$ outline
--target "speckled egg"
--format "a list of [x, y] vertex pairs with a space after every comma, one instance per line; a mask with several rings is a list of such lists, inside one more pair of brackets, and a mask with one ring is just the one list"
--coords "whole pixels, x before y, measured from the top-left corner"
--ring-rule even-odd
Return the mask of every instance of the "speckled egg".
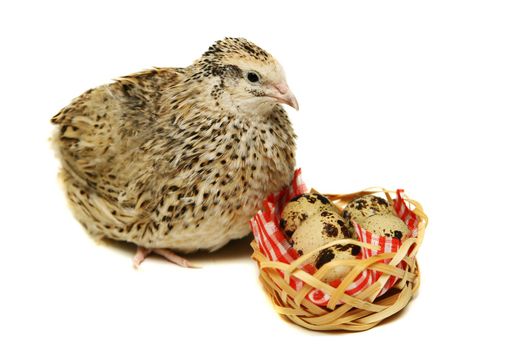
[[291, 243], [300, 255], [306, 254], [331, 241], [347, 238], [355, 238], [356, 236], [354, 228], [337, 213], [332, 211], [323, 211], [313, 215], [308, 218], [298, 226], [291, 238]]
[[[360, 247], [356, 245], [350, 244], [343, 245], [338, 244], [331, 247], [324, 249], [319, 253], [315, 259], [315, 266], [318, 270], [324, 265], [329, 262], [336, 260], [344, 260], [355, 259], [360, 251]], [[349, 272], [353, 268], [350, 266], [334, 266], [329, 269], [322, 279], [325, 283], [336, 279], [343, 279]]]
[[313, 215], [323, 212], [337, 212], [337, 208], [325, 197], [319, 194], [314, 194], [306, 193], [292, 198], [288, 204], [284, 208], [281, 215], [280, 226], [284, 233], [290, 238], [300, 224]]
[[372, 195], [365, 195], [367, 196], [360, 197], [350, 202], [346, 206], [343, 211], [343, 217], [348, 220], [353, 220], [360, 225], [369, 217], [373, 215], [382, 214], [392, 214], [393, 212], [392, 208], [386, 200], [380, 197]]
[[387, 237], [394, 237], [403, 240], [407, 235], [410, 232], [407, 226], [400, 218], [395, 215], [391, 214], [379, 214], [368, 217], [363, 223], [362, 226], [367, 230], [375, 234]]

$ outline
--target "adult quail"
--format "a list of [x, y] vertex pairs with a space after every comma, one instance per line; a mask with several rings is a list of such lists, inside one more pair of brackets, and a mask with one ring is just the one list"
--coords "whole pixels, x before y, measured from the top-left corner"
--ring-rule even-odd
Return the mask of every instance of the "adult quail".
[[139, 246], [133, 262], [137, 267], [152, 251], [181, 266], [191, 266], [189, 262], [175, 253], [191, 253], [199, 249], [213, 251], [223, 246], [229, 241], [250, 234], [248, 220], [259, 208], [265, 197], [291, 183], [295, 163], [295, 135], [282, 103], [298, 109], [297, 101], [288, 87], [282, 67], [271, 55], [243, 38], [226, 38], [215, 43], [188, 68], [157, 68], [122, 77], [110, 84], [86, 91], [50, 120], [58, 126], [52, 140], [62, 165], [60, 175], [71, 207], [76, 218], [92, 236], [130, 242]]

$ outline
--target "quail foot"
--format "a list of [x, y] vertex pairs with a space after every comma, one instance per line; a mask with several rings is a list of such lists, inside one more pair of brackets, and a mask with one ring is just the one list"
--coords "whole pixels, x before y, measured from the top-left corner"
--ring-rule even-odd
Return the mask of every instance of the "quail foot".
[[62, 166], [60, 174], [72, 210], [76, 218], [93, 237], [131, 242], [139, 246], [133, 264], [138, 265], [149, 253], [154, 252], [179, 265], [190, 266], [189, 262], [176, 254], [200, 250], [215, 251], [233, 239], [241, 238], [250, 232], [248, 220], [258, 209], [266, 196], [287, 186], [291, 181], [295, 164], [295, 135], [282, 103], [298, 109], [297, 100], [288, 87], [282, 67], [270, 54], [247, 40], [238, 38], [227, 38], [215, 43], [197, 60], [186, 68], [156, 68], [120, 78], [113, 83], [89, 90], [75, 99], [51, 119], [58, 126], [52, 140]]

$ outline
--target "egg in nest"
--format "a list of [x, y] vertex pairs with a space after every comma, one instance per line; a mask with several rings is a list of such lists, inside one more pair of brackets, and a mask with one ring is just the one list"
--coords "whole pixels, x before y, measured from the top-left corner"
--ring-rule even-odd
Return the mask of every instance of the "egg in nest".
[[367, 218], [373, 215], [382, 214], [392, 214], [393, 210], [387, 201], [383, 198], [377, 196], [371, 195], [367, 195], [355, 199], [347, 204], [343, 211], [343, 217], [348, 220], [352, 220], [356, 222], [361, 225]]
[[[337, 244], [321, 250], [315, 259], [314, 264], [317, 269], [319, 269], [326, 264], [335, 260], [346, 260], [355, 259], [360, 251], [360, 247], [352, 244]], [[328, 270], [322, 279], [325, 282], [344, 278], [349, 273], [353, 266], [340, 265], [336, 265], [328, 269]]]
[[300, 255], [306, 254], [314, 250], [323, 245], [335, 240], [356, 237], [354, 228], [350, 225], [337, 213], [329, 211], [322, 211], [311, 216], [299, 225], [291, 237], [291, 243]]
[[[300, 255], [307, 254], [330, 242], [342, 239], [356, 238], [355, 229], [336, 212], [328, 211], [323, 211], [311, 216], [299, 225], [291, 237], [291, 244]], [[353, 259], [360, 253], [360, 246], [352, 244], [338, 244], [321, 250], [306, 261], [312, 264], [318, 269], [327, 263], [334, 260]], [[338, 265], [331, 268], [323, 278], [323, 281], [330, 281], [338, 278], [342, 278], [350, 271], [351, 267]]]
[[337, 208], [325, 197], [319, 194], [305, 193], [292, 198], [288, 204], [284, 208], [281, 214], [280, 227], [289, 239], [300, 225], [311, 216], [324, 212], [332, 212], [337, 213]]
[[405, 223], [398, 217], [392, 214], [379, 214], [368, 217], [362, 224], [362, 225], [366, 230], [378, 235], [395, 238], [402, 240], [408, 235], [410, 231]]

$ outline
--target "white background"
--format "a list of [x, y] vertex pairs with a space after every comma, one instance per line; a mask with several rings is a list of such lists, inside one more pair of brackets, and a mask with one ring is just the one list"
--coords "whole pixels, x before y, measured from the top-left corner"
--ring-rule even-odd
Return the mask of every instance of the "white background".
[[[523, 308], [522, 294], [524, 173], [523, 166], [525, 101], [525, 10], [520, 1], [373, 1], [351, 2], [291, 2], [265, 0], [256, 2], [96, 1], [84, 2], [29, 1], [3, 2], [0, 6], [1, 177], [0, 280], [0, 349], [192, 348], [196, 346], [239, 348], [271, 348], [276, 340], [289, 348], [435, 348], [453, 345], [519, 347]], [[218, 253], [189, 256], [201, 269], [183, 269], [156, 258], [147, 260], [137, 272], [131, 266], [132, 246], [94, 243], [71, 216], [56, 178], [58, 165], [47, 140], [52, 130], [49, 119], [81, 92], [123, 75], [154, 66], [187, 66], [216, 40], [228, 36], [244, 36], [270, 52], [282, 63], [302, 110], [289, 112], [299, 138], [297, 158], [307, 184], [322, 192], [353, 192], [373, 185], [405, 189], [410, 196], [422, 202], [431, 220], [419, 257], [423, 277], [420, 292], [401, 316], [364, 333], [322, 334], [304, 330], [279, 318], [260, 288], [247, 239], [236, 242]]]

